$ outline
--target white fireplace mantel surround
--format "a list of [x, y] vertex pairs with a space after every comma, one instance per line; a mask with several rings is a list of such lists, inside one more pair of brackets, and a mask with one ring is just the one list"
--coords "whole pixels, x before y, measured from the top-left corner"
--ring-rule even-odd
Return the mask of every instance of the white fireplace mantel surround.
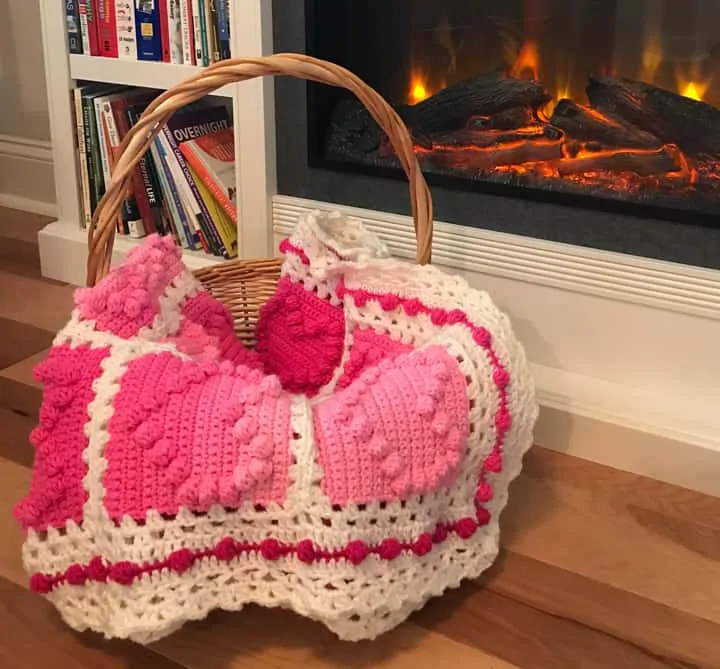
[[[720, 272], [467, 227], [460, 221], [435, 221], [433, 262], [466, 277], [473, 287], [486, 290], [510, 317], [532, 363], [542, 409], [535, 443], [597, 462], [713, 494], [720, 494]], [[339, 209], [357, 217], [383, 238], [396, 256], [414, 258], [413, 226], [410, 217], [288, 197], [276, 190], [274, 110], [271, 79], [240, 83], [242, 94], [233, 94], [238, 164], [239, 234], [242, 257], [269, 256], [300, 215], [312, 209]], [[43, 274], [79, 285], [83, 282], [88, 238], [79, 228], [76, 175], [66, 167], [74, 160], [75, 148], [67, 130], [72, 122], [67, 90], [72, 73], [66, 58], [56, 56], [66, 50], [64, 36], [56, 29], [64, 19], [59, 3], [43, 4], [44, 39], [59, 220], [39, 233]], [[252, 56], [272, 53], [271, 0], [233, 0], [234, 54]], [[124, 83], [149, 85], [144, 77], [165, 75], [167, 70], [111, 63]], [[118, 262], [132, 245], [126, 239], [117, 244], [113, 262]], [[190, 267], [207, 264], [208, 260], [186, 253]]]

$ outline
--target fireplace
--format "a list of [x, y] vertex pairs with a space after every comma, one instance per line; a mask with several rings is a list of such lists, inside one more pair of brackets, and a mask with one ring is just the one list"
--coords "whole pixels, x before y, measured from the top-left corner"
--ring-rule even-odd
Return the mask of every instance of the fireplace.
[[[275, 51], [302, 51], [346, 66], [379, 91], [396, 109], [412, 133], [416, 154], [434, 193], [438, 219], [620, 252], [713, 267], [720, 266], [720, 27], [720, 1], [696, 0], [681, 4], [668, 0], [445, 0], [395, 0], [390, 4], [360, 0], [308, 0], [304, 3], [274, 1]], [[402, 213], [408, 211], [400, 182], [403, 177], [391, 147], [370, 116], [350, 94], [340, 89], [282, 81], [277, 83], [278, 187], [288, 194]]]

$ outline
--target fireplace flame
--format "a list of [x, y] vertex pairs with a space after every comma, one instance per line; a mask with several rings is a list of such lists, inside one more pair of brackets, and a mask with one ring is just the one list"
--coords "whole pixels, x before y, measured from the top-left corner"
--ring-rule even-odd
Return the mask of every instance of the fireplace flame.
[[527, 79], [529, 77], [536, 81], [540, 79], [539, 69], [540, 67], [540, 58], [536, 41], [528, 40], [521, 47], [517, 57], [510, 70], [510, 76], [519, 79]]
[[432, 93], [429, 90], [426, 78], [418, 72], [412, 72], [410, 79], [410, 84], [408, 98], [408, 102], [411, 104], [416, 104], [430, 97]]
[[691, 80], [682, 86], [680, 93], [685, 97], [698, 101], [702, 101], [708, 87], [708, 83], [699, 82]]
[[663, 56], [662, 42], [657, 34], [650, 34], [645, 41], [644, 48], [642, 54], [642, 63], [639, 74], [639, 78], [649, 83], [653, 83], [658, 68], [662, 62]]

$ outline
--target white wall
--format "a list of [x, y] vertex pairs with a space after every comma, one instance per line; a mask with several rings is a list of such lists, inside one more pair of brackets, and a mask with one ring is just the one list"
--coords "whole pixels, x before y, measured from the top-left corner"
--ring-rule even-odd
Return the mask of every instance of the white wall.
[[50, 133], [41, 37], [40, 3], [58, 0], [0, 0], [0, 205], [13, 206], [47, 213], [51, 210], [55, 197], [50, 146]]

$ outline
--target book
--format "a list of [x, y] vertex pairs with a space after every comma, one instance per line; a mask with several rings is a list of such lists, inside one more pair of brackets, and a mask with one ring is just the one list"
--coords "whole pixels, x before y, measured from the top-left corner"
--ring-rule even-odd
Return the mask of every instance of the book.
[[217, 62], [220, 60], [219, 41], [219, 29], [217, 8], [217, 4], [216, 0], [206, 0], [206, 3], [208, 15], [208, 40], [211, 62]]
[[195, 65], [195, 56], [194, 33], [192, 10], [192, 0], [180, 0], [180, 12], [182, 32], [183, 64]]
[[81, 21], [79, 3], [77, 0], [65, 0], [66, 30], [68, 41], [68, 48], [70, 53], [75, 54], [83, 54], [83, 47], [81, 29]]
[[79, 0], [78, 4], [79, 18], [79, 25], [81, 37], [82, 49], [82, 53], [87, 54], [91, 54], [91, 47], [88, 18], [88, 8], [89, 0]]
[[218, 33], [220, 58], [222, 60], [231, 58], [230, 47], [230, 0], [215, 0], [216, 4], [218, 28]]
[[73, 91], [73, 97], [76, 127], [77, 129], [77, 150], [80, 173], [81, 197], [81, 228], [86, 229], [89, 225], [92, 212], [90, 201], [90, 186], [87, 155], [87, 150], [82, 99], [82, 88], [75, 88]]
[[237, 221], [235, 168], [234, 133], [232, 127], [220, 126], [210, 132], [201, 136], [189, 138], [179, 146], [186, 159], [233, 221]]
[[207, 66], [210, 62], [210, 50], [208, 36], [208, 11], [207, 0], [199, 0], [200, 10], [201, 31], [202, 49], [202, 65]]
[[157, 61], [162, 61], [162, 45], [161, 40], [159, 3], [155, 0], [135, 0], [135, 18], [138, 60]]
[[161, 60], [164, 62], [171, 62], [170, 49], [170, 24], [168, 10], [168, 5], [171, 0], [158, 0], [158, 17], [160, 30], [161, 52]]
[[203, 0], [189, 0], [192, 4], [192, 20], [193, 30], [194, 52], [195, 64], [202, 64], [204, 56], [203, 51], [202, 20], [201, 22], [201, 7]]
[[133, 4], [130, 0], [115, 0], [115, 9], [116, 31], [118, 43], [118, 57], [122, 59], [136, 60], [138, 56], [138, 47], [136, 34], [135, 17], [135, 10]]
[[114, 0], [97, 0], [97, 26], [100, 51], [100, 55], [105, 57], [118, 58], [118, 42], [117, 29], [115, 17], [115, 11]]
[[184, 63], [183, 33], [182, 26], [182, 15], [181, 0], [167, 0], [168, 22], [168, 28], [170, 52], [170, 63], [180, 64]]
[[101, 55], [98, 31], [97, 8], [98, 0], [85, 0], [87, 20], [88, 33], [90, 45], [90, 55], [95, 56]]
[[231, 257], [231, 248], [226, 245], [204, 200], [201, 195], [197, 180], [193, 177], [186, 159], [181, 149], [182, 144], [192, 138], [200, 137], [221, 128], [231, 127], [230, 117], [226, 106], [221, 104], [214, 106], [199, 106], [176, 114], [169, 120], [165, 131], [176, 158], [179, 167], [190, 189], [192, 197], [197, 204], [196, 216], [201, 230], [212, 252], [216, 255], [222, 255], [227, 258]]

